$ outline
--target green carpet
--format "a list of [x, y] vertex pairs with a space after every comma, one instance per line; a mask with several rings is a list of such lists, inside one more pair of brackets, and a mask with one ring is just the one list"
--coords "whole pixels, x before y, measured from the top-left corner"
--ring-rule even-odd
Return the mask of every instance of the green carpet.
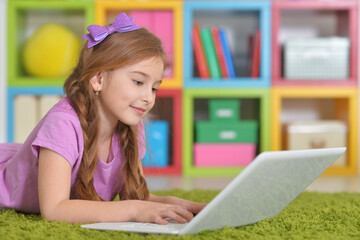
[[[152, 239], [253, 239], [354, 239], [360, 239], [360, 193], [340, 193], [332, 194], [304, 192], [300, 195], [278, 215], [271, 219], [267, 219], [255, 224], [234, 228], [229, 228], [213, 231], [204, 231], [195, 235], [180, 236], [154, 235], [144, 235], [113, 231], [100, 231], [83, 229], [77, 224], [70, 225], [64, 222], [59, 223], [42, 220], [39, 215], [32, 215], [20, 213], [13, 210], [6, 210], [0, 211], [0, 239], [4, 240], [9, 239], [72, 239], [76, 240], [83, 239]], [[175, 191], [163, 191], [154, 193], [160, 195], [173, 195], [192, 200], [202, 202], [209, 202], [219, 191], [200, 190], [192, 191], [173, 190]]]

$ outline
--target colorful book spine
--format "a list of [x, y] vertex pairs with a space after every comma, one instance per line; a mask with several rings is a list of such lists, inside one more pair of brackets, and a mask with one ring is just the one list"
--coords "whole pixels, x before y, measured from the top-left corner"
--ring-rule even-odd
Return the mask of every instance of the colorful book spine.
[[260, 67], [260, 50], [261, 45], [260, 43], [261, 38], [261, 34], [260, 30], [257, 30], [255, 34], [253, 47], [252, 62], [251, 77], [253, 78], [257, 78], [259, 77]]
[[200, 32], [200, 28], [198, 24], [194, 23], [192, 34], [193, 44], [194, 56], [195, 60], [195, 64], [197, 68], [200, 78], [210, 78], [210, 75], [205, 54], [201, 40]]
[[229, 77], [228, 68], [227, 68], [223, 50], [220, 39], [218, 27], [213, 27], [212, 26], [211, 31], [213, 38], [215, 48], [219, 64], [222, 78], [227, 78]]
[[225, 31], [223, 29], [219, 29], [219, 33], [220, 39], [223, 49], [226, 62], [226, 65], [228, 69], [229, 76], [230, 78], [234, 78], [236, 77], [234, 65], [232, 59], [230, 48], [228, 44], [228, 43]]
[[211, 32], [209, 28], [202, 28], [200, 31], [201, 37], [205, 52], [209, 68], [210, 76], [215, 79], [220, 79], [221, 77], [220, 66], [219, 68], [218, 60], [216, 54], [212, 36]]

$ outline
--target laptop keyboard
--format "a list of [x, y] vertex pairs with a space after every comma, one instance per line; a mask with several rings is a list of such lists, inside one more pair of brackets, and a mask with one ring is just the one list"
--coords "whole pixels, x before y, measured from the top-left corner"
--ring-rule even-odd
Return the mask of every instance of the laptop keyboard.
[[151, 223], [130, 223], [122, 225], [122, 228], [131, 229], [142, 232], [143, 229], [145, 233], [147, 231], [154, 232], [152, 231], [158, 232], [162, 232], [175, 233], [184, 228], [185, 224], [180, 224], [175, 221], [171, 220], [168, 220], [169, 223], [166, 225], [162, 225]]

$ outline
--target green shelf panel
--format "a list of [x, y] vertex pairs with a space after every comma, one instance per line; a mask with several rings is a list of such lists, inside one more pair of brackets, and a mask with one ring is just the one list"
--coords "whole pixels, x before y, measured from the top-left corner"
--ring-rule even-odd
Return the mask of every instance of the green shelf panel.
[[[75, 34], [79, 35], [79, 39], [86, 31], [87, 26], [94, 23], [94, 1], [8, 1], [8, 33], [7, 38], [8, 46], [7, 50], [8, 68], [8, 86], [62, 86], [67, 76], [60, 78], [47, 78], [33, 77], [25, 73], [21, 59], [21, 51], [26, 38], [29, 37], [34, 30], [34, 28], [46, 23], [61, 21], [66, 22], [68, 27], [78, 29]], [[32, 21], [27, 21], [29, 17]], [[63, 20], [58, 20], [62, 18], [63, 16]], [[74, 18], [76, 21], [72, 21]]]

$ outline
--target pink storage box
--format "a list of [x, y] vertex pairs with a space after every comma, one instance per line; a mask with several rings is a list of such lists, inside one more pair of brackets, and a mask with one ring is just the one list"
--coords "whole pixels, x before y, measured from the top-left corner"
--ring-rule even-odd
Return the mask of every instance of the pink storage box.
[[225, 144], [214, 144], [194, 143], [194, 162], [195, 166], [241, 166], [245, 166], [249, 164], [255, 157], [256, 145], [252, 143], [247, 143]]

